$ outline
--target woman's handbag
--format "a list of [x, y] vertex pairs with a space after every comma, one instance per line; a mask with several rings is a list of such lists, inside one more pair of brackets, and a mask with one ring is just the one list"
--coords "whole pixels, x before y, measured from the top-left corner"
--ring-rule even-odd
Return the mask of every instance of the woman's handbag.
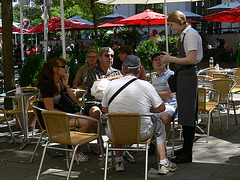
[[60, 106], [62, 107], [62, 111], [69, 113], [73, 113], [80, 112], [80, 106], [74, 101], [73, 100], [68, 94], [69, 93], [65, 93], [65, 95], [62, 91], [61, 93]]
[[63, 82], [60, 82], [61, 90], [60, 94], [61, 94], [60, 102], [59, 104], [61, 108], [62, 111], [69, 113], [73, 113], [80, 112], [80, 106], [67, 94], [69, 93], [64, 93], [64, 89], [65, 89], [62, 83]]
[[175, 74], [170, 76], [169, 75], [168, 82], [169, 86], [171, 90], [173, 93], [177, 91], [177, 75]]

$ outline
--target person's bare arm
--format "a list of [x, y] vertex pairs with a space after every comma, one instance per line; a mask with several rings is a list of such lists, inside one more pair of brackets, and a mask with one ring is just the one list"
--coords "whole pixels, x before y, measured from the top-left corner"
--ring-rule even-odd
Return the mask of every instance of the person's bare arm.
[[54, 108], [54, 98], [52, 97], [45, 97], [47, 98], [43, 98], [44, 105], [47, 110], [54, 111], [61, 111], [59, 110]]
[[197, 50], [191, 50], [188, 52], [188, 56], [183, 58], [179, 58], [172, 56], [171, 57], [168, 53], [164, 52], [162, 52], [166, 55], [161, 55], [161, 59], [162, 61], [163, 59], [164, 63], [169, 63], [171, 62], [179, 64], [186, 64], [184, 65], [190, 64], [194, 64], [196, 63], [197, 55]]
[[165, 106], [163, 102], [161, 105], [156, 108], [155, 108], [152, 106], [150, 110], [150, 112], [155, 113], [159, 113], [165, 111]]
[[108, 113], [108, 107], [102, 107], [102, 111], [105, 113]]
[[75, 78], [73, 81], [73, 87], [71, 88], [77, 89], [78, 84], [80, 80], [79, 78]]
[[[110, 77], [106, 78], [102, 78], [104, 79], [111, 80], [109, 81], [116, 79], [118, 79], [124, 76], [122, 75], [118, 75]], [[98, 79], [95, 81], [101, 81], [103, 79]]]
[[168, 101], [172, 100], [175, 94], [174, 92], [173, 94], [168, 86], [167, 91], [159, 92], [158, 93], [162, 100], [167, 101]]

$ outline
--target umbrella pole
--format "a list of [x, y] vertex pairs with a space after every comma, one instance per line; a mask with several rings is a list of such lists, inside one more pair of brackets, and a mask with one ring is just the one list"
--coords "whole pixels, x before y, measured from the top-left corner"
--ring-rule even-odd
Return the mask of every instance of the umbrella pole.
[[47, 60], [48, 48], [48, 24], [47, 15], [48, 11], [47, 13], [47, 9], [46, 5], [45, 0], [44, 1], [44, 57], [45, 61]]
[[21, 39], [20, 37], [21, 45], [21, 60], [24, 61], [24, 46], [23, 42], [24, 44], [23, 39], [23, 15], [22, 11], [23, 5], [21, 1], [20, 4], [20, 22], [21, 32], [20, 30], [21, 34], [20, 35]]
[[150, 23], [148, 21], [148, 38], [150, 38]]
[[61, 13], [61, 21], [62, 35], [62, 46], [63, 54], [63, 58], [66, 59], [66, 52], [65, 37], [65, 32], [64, 17], [64, 11], [63, 4], [63, 0], [60, 1]]
[[[168, 33], [167, 18], [167, 5], [166, 0], [164, 0], [164, 4], [165, 14], [165, 29], [166, 43], [166, 52], [169, 53], [168, 38]], [[167, 69], [169, 69], [169, 62], [167, 65]]]

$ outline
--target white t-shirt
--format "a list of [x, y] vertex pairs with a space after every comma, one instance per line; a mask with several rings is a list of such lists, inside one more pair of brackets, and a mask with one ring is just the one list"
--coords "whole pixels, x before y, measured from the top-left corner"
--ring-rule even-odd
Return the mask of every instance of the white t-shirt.
[[[132, 79], [137, 77], [134, 76], [125, 76], [121, 78], [120, 79], [112, 80], [107, 87], [105, 91], [105, 93], [102, 100], [102, 106], [104, 107], [108, 107], [108, 112], [130, 112], [144, 114], [151, 114], [150, 111], [150, 107], [158, 108], [163, 102], [159, 95], [157, 93], [155, 89], [149, 82], [142, 80], [138, 79], [129, 85], [117, 95], [111, 103], [109, 107], [108, 106], [108, 102], [109, 100], [116, 91], [126, 83]], [[146, 117], [141, 119], [141, 129], [140, 131], [142, 133], [149, 133], [149, 128], [150, 128], [152, 124], [150, 118]]]
[[181, 42], [184, 35], [185, 34], [186, 34], [184, 40], [184, 48], [186, 55], [187, 57], [190, 50], [197, 50], [197, 55], [196, 64], [200, 62], [202, 60], [203, 56], [203, 52], [202, 41], [201, 37], [198, 32], [189, 25], [184, 30], [181, 35]]

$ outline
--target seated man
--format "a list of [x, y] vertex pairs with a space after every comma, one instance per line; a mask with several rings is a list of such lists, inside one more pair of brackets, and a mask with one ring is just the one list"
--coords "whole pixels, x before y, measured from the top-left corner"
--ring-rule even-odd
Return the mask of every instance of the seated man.
[[79, 68], [76, 75], [74, 80], [73, 81], [73, 87], [71, 88], [77, 88], [77, 87], [79, 83], [79, 81], [83, 84], [85, 85], [85, 83], [87, 76], [88, 71], [91, 67], [95, 67], [96, 66], [97, 56], [97, 51], [94, 49], [89, 49], [87, 53], [87, 57], [88, 63], [87, 63]]
[[[131, 46], [125, 45], [124, 45], [119, 48], [119, 52], [118, 56], [122, 62], [123, 60], [124, 62], [124, 58], [128, 55], [132, 55], [133, 54], [133, 50]], [[137, 76], [138, 79], [147, 80], [146, 73], [146, 71], [143, 65], [141, 65], [140, 70]], [[122, 66], [122, 68], [122, 73], [124, 70]]]
[[[89, 94], [90, 94], [92, 85], [93, 85], [94, 81], [104, 79], [112, 80], [117, 78], [122, 77], [121, 73], [119, 70], [112, 68], [114, 53], [114, 51], [109, 47], [103, 47], [99, 50], [98, 54], [98, 58], [100, 62], [100, 64], [101, 65], [90, 68], [87, 75], [86, 84], [87, 85]], [[87, 102], [86, 103], [84, 109], [84, 114], [92, 117], [101, 121], [102, 114], [102, 110], [101, 101], [96, 100], [93, 96], [90, 95]], [[100, 153], [100, 149], [99, 148], [95, 150], [96, 154]]]
[[175, 111], [177, 104], [175, 93], [172, 93], [169, 87], [168, 83], [168, 79], [170, 75], [174, 74], [174, 72], [169, 69], [166, 69], [165, 64], [161, 61], [160, 57], [160, 53], [156, 53], [152, 55], [153, 66], [157, 72], [157, 74], [152, 80], [152, 84], [156, 90], [158, 94], [164, 102], [165, 106], [165, 111], [156, 115], [157, 117], [161, 119], [165, 126], [166, 132], [166, 136], [168, 140], [171, 128], [171, 118], [175, 113]]
[[[140, 60], [137, 56], [133, 55], [129, 55], [125, 57], [123, 63], [124, 73], [124, 77], [110, 82], [105, 91], [102, 102], [102, 106], [103, 112], [133, 112], [142, 114], [159, 113], [164, 111], [165, 109], [164, 103], [153, 87], [149, 82], [142, 80], [138, 79], [130, 84], [114, 98], [109, 106], [108, 105], [109, 100], [115, 92], [130, 80], [136, 77], [139, 72], [141, 64]], [[165, 128], [162, 122], [158, 118], [156, 132], [157, 130], [157, 141], [158, 147], [157, 147], [160, 160], [158, 172], [160, 174], [166, 174], [170, 171], [175, 171], [177, 168], [175, 164], [170, 162], [166, 157], [165, 152], [165, 147], [166, 137]], [[143, 141], [150, 137], [154, 130], [150, 117], [146, 117], [142, 119], [140, 133], [140, 139]], [[124, 171], [122, 151], [116, 151], [115, 165], [116, 171]], [[107, 126], [105, 130], [108, 137], [111, 139], [111, 132], [109, 127]], [[121, 149], [122, 145], [117, 145], [117, 144], [113, 146]]]

